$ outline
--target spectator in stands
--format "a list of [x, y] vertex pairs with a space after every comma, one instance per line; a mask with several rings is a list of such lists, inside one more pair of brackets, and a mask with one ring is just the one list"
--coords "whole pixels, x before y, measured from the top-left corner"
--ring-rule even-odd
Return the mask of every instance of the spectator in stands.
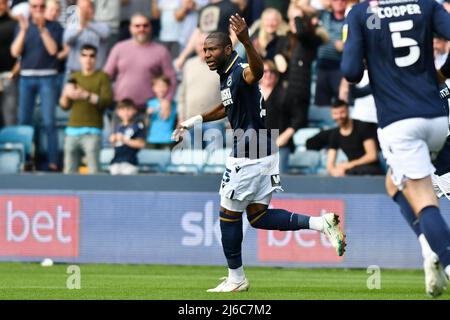
[[[178, 0], [182, 3], [180, 8], [176, 11], [175, 16], [177, 21], [181, 23], [181, 28], [179, 41], [180, 45], [180, 52], [185, 48], [189, 40], [196, 28], [198, 20], [199, 14], [200, 9], [207, 4], [208, 4], [208, 0]], [[174, 58], [177, 56], [173, 56]]]
[[[376, 106], [369, 80], [368, 72], [366, 69], [360, 82], [356, 84], [350, 84], [344, 77], [341, 81], [339, 99], [347, 102], [348, 105], [353, 105], [351, 116], [352, 119], [368, 123], [377, 124], [377, 113]], [[328, 129], [320, 131], [320, 133], [306, 141], [306, 145], [307, 149], [316, 150], [320, 150], [328, 147], [329, 137], [333, 129]], [[380, 157], [383, 166], [385, 164], [384, 160]], [[317, 113], [318, 108], [314, 109]], [[328, 126], [324, 126], [324, 128], [328, 128]], [[331, 119], [331, 116], [327, 116]]]
[[323, 27], [325, 28], [329, 36], [330, 41], [319, 48], [317, 63], [317, 79], [315, 99], [315, 104], [319, 106], [330, 106], [332, 99], [339, 96], [339, 87], [342, 77], [340, 70], [340, 63], [343, 49], [342, 30], [344, 23], [347, 0], [331, 0], [331, 11], [320, 11], [320, 15], [319, 18]]
[[172, 57], [176, 57], [180, 52], [180, 46], [179, 42], [181, 31], [182, 24], [176, 19], [176, 13], [182, 6], [181, 0], [152, 0], [152, 19], [160, 20], [160, 25], [159, 40], [170, 52]]
[[[328, 173], [332, 176], [337, 177], [348, 175], [382, 175], [383, 173], [378, 158], [378, 153], [376, 133], [377, 125], [362, 122], [358, 120], [352, 120], [349, 115], [348, 105], [343, 101], [337, 100], [333, 102], [331, 111], [332, 117], [338, 125], [338, 128], [332, 129], [330, 136], [328, 153], [327, 168]], [[342, 149], [348, 158], [347, 162], [336, 164], [337, 149]]]
[[312, 137], [306, 140], [306, 149], [308, 150], [312, 150], [319, 151], [323, 149], [328, 149], [330, 140], [330, 137], [334, 129], [328, 129], [324, 130], [321, 130], [319, 133]]
[[58, 20], [61, 14], [61, 4], [59, 0], [47, 0], [46, 3], [46, 7], [45, 16], [46, 20], [53, 21], [58, 21], [59, 23], [59, 20]]
[[21, 57], [21, 63], [19, 97], [19, 124], [31, 125], [33, 120], [33, 112], [36, 101], [36, 96], [39, 94], [41, 105], [41, 111], [43, 118], [44, 129], [47, 135], [48, 155], [48, 168], [53, 171], [58, 170], [57, 159], [58, 161], [58, 146], [57, 133], [55, 123], [55, 111], [58, 99], [57, 94], [57, 83], [58, 63], [57, 54], [62, 48], [62, 39], [63, 29], [59, 23], [45, 20], [45, 0], [30, 0], [31, 16], [29, 20], [21, 16], [18, 17], [19, 27], [17, 31], [17, 35], [11, 47], [11, 54], [15, 57]]
[[283, 19], [287, 20], [287, 14], [289, 5], [292, 0], [263, 0], [265, 8], [274, 8], [278, 10], [283, 16]]
[[155, 96], [152, 87], [152, 80], [157, 76], [163, 74], [169, 77], [171, 84], [166, 96], [161, 101], [161, 108], [160, 115], [164, 120], [168, 119], [171, 113], [171, 106], [170, 101], [174, 101], [174, 96], [176, 85], [176, 77], [170, 54], [164, 46], [151, 40], [151, 29], [150, 20], [141, 13], [136, 13], [131, 20], [130, 31], [133, 39], [122, 41], [115, 45], [111, 51], [104, 69], [115, 82], [114, 93], [115, 101], [120, 101], [130, 97], [136, 104], [140, 112], [145, 113], [147, 101]]
[[263, 0], [233, 0], [231, 1], [237, 5], [238, 5], [239, 9], [242, 13], [242, 16], [245, 20], [248, 26], [250, 26], [257, 20], [261, 17], [262, 13], [266, 7]]
[[263, 59], [269, 59], [273, 60], [276, 53], [278, 43], [282, 36], [286, 35], [288, 28], [287, 24], [283, 20], [281, 13], [273, 8], [266, 8], [261, 16], [261, 19], [255, 22], [250, 29], [252, 34], [251, 39], [255, 48]]
[[[223, 32], [229, 34], [229, 20], [230, 16], [236, 13], [240, 13], [239, 7], [229, 0], [210, 0], [210, 3], [200, 10], [197, 28], [193, 32], [189, 41], [185, 48], [175, 60], [175, 65], [178, 70], [181, 70], [187, 58], [194, 52], [196, 41], [200, 33], [209, 33], [217, 31]], [[233, 43], [237, 42], [234, 34], [231, 34]]]
[[14, 35], [17, 23], [11, 16], [8, 9], [8, 0], [0, 0], [0, 128], [4, 126], [9, 126], [17, 124], [17, 96], [18, 92], [17, 87], [17, 76], [16, 59], [10, 55], [10, 47], [14, 39]]
[[[196, 51], [197, 55], [188, 59], [183, 67], [182, 76], [182, 80], [179, 87], [178, 104], [177, 110], [178, 112], [178, 122], [182, 122], [198, 114], [208, 111], [211, 105], [217, 105], [222, 102], [220, 92], [220, 84], [219, 77], [214, 73], [210, 71], [205, 61], [205, 55], [203, 49], [203, 45], [207, 35], [208, 34], [200, 33], [197, 39], [196, 46]], [[209, 138], [218, 140], [217, 134], [221, 133], [222, 145], [217, 147], [223, 147], [224, 121], [220, 121], [202, 123], [202, 137], [205, 132], [210, 129], [216, 129], [216, 134], [210, 130]], [[198, 146], [193, 142], [195, 128], [190, 130], [191, 143], [196, 147]], [[204, 148], [207, 144], [204, 142], [198, 145]]]
[[266, 128], [272, 130], [278, 130], [279, 134], [276, 142], [279, 148], [280, 159], [279, 163], [280, 173], [288, 173], [289, 157], [290, 153], [296, 150], [292, 138], [296, 130], [293, 126], [296, 117], [293, 113], [299, 110], [294, 108], [285, 108], [289, 105], [285, 101], [285, 88], [283, 87], [283, 83], [279, 78], [279, 74], [273, 61], [269, 60], [264, 60], [264, 73], [262, 78], [260, 81], [260, 85], [264, 99], [267, 112], [266, 119]]
[[170, 101], [171, 105], [171, 112], [168, 118], [163, 118], [161, 114], [162, 110], [161, 104], [166, 98], [171, 85], [170, 78], [164, 75], [154, 77], [152, 87], [155, 97], [149, 100], [147, 104], [147, 112], [149, 116], [149, 130], [147, 138], [147, 142], [149, 143], [151, 148], [160, 149], [170, 149], [173, 143], [171, 136], [175, 127], [176, 115], [176, 104], [174, 101]]
[[102, 22], [107, 24], [111, 33], [106, 41], [106, 50], [108, 54], [111, 49], [119, 40], [120, 14], [121, 16], [121, 0], [95, 0], [95, 15], [94, 20], [98, 22]]
[[79, 9], [78, 16], [78, 20], [75, 20], [68, 24], [64, 33], [64, 41], [70, 48], [70, 52], [67, 61], [67, 68], [68, 72], [72, 72], [79, 71], [81, 67], [79, 58], [80, 54], [80, 49], [86, 44], [90, 44], [98, 48], [96, 69], [102, 69], [107, 59], [107, 42], [110, 32], [108, 25], [103, 22], [94, 21], [95, 11], [94, 5], [91, 0], [78, 0], [77, 3]]
[[80, 49], [80, 58], [81, 71], [73, 73], [64, 88], [60, 101], [61, 107], [65, 109], [71, 109], [71, 112], [66, 132], [64, 151], [64, 172], [70, 174], [77, 173], [82, 159], [82, 153], [86, 155], [88, 169], [90, 174], [94, 174], [99, 172], [99, 155], [101, 147], [101, 138], [103, 123], [103, 113], [104, 109], [110, 107], [112, 103], [112, 90], [110, 81], [108, 75], [100, 70], [96, 69], [96, 62], [97, 48], [91, 45], [87, 44]]
[[120, 118], [121, 122], [115, 131], [110, 137], [110, 142], [114, 147], [114, 155], [109, 170], [112, 175], [130, 175], [138, 173], [138, 163], [137, 154], [139, 150], [145, 148], [145, 135], [144, 124], [140, 121], [136, 121], [137, 109], [135, 103], [130, 99], [124, 99], [123, 101], [119, 102], [116, 108], [117, 116]]
[[307, 15], [298, 7], [291, 7], [289, 11], [289, 19], [290, 31], [287, 36], [282, 38], [279, 42], [278, 53], [275, 57], [275, 61], [278, 69], [283, 75], [283, 79], [287, 81], [286, 96], [287, 110], [291, 109], [295, 117], [292, 118], [293, 127], [295, 130], [308, 126], [308, 115], [311, 93], [311, 84], [312, 64], [316, 57], [319, 46], [328, 40], [326, 31], [318, 25], [318, 19], [314, 17]]
[[121, 0], [121, 12], [119, 37], [119, 41], [122, 41], [128, 39], [132, 36], [130, 32], [130, 24], [132, 16], [137, 13], [141, 13], [145, 16], [151, 17], [151, 2], [157, 0]]
[[[57, 96], [59, 97], [62, 91], [62, 88], [64, 84], [65, 77], [66, 63], [66, 59], [70, 51], [70, 47], [66, 45], [63, 45], [63, 49], [56, 55], [59, 61], [58, 71], [57, 90]], [[61, 14], [61, 2], [58, 0], [46, 0], [46, 6], [45, 17], [47, 21], [53, 21], [59, 23], [59, 19]]]

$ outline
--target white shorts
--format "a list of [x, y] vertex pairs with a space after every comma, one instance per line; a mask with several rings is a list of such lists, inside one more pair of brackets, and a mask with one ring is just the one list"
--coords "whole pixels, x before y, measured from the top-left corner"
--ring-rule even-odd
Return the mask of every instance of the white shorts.
[[126, 162], [122, 162], [120, 163], [115, 163], [109, 166], [109, 170], [111, 175], [134, 175], [138, 174], [139, 168], [136, 166], [132, 164]]
[[238, 158], [228, 157], [226, 163], [226, 167], [219, 192], [221, 196], [221, 206], [228, 210], [236, 212], [243, 212], [249, 204], [257, 203], [269, 205], [273, 191], [283, 191], [281, 184], [279, 172], [279, 154], [277, 153], [272, 155], [258, 159]]
[[412, 118], [398, 121], [391, 124], [382, 129], [378, 128], [378, 137], [383, 154], [388, 164], [392, 171], [392, 180], [399, 190], [402, 190], [407, 179], [421, 179], [431, 175], [436, 171], [431, 162], [430, 152], [437, 152], [441, 149], [445, 142], [448, 128], [448, 121], [447, 117], [440, 117], [431, 119], [419, 118]]
[[450, 201], [450, 173], [446, 173], [446, 174], [439, 176], [438, 176], [434, 174], [432, 176], [432, 181], [434, 190], [437, 197], [440, 198], [445, 195]]

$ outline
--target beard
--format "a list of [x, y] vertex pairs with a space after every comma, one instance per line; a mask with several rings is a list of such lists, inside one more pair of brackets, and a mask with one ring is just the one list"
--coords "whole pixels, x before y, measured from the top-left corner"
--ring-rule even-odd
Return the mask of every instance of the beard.
[[145, 43], [150, 39], [149, 35], [145, 34], [146, 35], [140, 34], [136, 35], [133, 35], [134, 40], [139, 43]]
[[346, 127], [348, 126], [350, 121], [350, 117], [345, 117], [347, 118], [342, 119], [340, 125]]

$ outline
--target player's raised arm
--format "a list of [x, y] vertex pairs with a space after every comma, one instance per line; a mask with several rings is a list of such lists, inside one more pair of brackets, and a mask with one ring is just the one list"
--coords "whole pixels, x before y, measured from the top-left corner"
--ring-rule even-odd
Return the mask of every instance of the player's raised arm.
[[193, 127], [197, 124], [204, 122], [214, 121], [222, 119], [226, 116], [225, 106], [221, 103], [212, 109], [200, 115], [197, 115], [186, 120], [178, 124], [176, 128], [172, 134], [172, 140], [179, 141], [180, 137], [184, 132], [184, 131], [189, 129]]
[[357, 8], [352, 8], [348, 14], [347, 18], [347, 22], [344, 26], [343, 35], [344, 45], [344, 49], [341, 62], [341, 71], [346, 80], [352, 83], [357, 83], [362, 79], [364, 72], [364, 66], [363, 62], [364, 54], [364, 42], [361, 27], [358, 21], [359, 16]]
[[244, 70], [244, 79], [247, 84], [253, 84], [257, 82], [262, 78], [264, 69], [263, 62], [261, 58], [251, 43], [246, 22], [239, 14], [236, 14], [231, 16], [229, 20], [231, 29], [236, 35], [238, 39], [243, 45], [246, 51], [248, 62], [250, 67]]

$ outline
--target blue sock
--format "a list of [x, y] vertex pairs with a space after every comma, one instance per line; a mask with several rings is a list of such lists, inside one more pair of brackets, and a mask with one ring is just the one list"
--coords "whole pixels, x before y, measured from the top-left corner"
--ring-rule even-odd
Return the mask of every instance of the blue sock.
[[292, 213], [282, 209], [266, 209], [255, 213], [251, 215], [247, 215], [248, 220], [252, 226], [259, 229], [287, 231], [292, 230], [309, 229], [309, 221], [310, 217], [298, 214]]
[[442, 216], [438, 207], [434, 206], [428, 206], [423, 209], [420, 213], [420, 219], [419, 217], [421, 231], [425, 236], [431, 248], [439, 257], [441, 264], [445, 267], [450, 265], [450, 230], [447, 225]]
[[222, 236], [221, 238], [223, 250], [226, 258], [229, 269], [236, 269], [242, 266], [241, 244], [243, 239], [242, 220], [242, 216], [236, 217], [238, 216], [228, 215], [224, 212], [220, 212], [220, 225]]
[[394, 195], [393, 199], [395, 203], [396, 202], [400, 208], [400, 211], [407, 222], [417, 236], [418, 238], [421, 233], [422, 233], [420, 229], [419, 220], [414, 213], [410, 205], [405, 197], [401, 191], [399, 191]]

